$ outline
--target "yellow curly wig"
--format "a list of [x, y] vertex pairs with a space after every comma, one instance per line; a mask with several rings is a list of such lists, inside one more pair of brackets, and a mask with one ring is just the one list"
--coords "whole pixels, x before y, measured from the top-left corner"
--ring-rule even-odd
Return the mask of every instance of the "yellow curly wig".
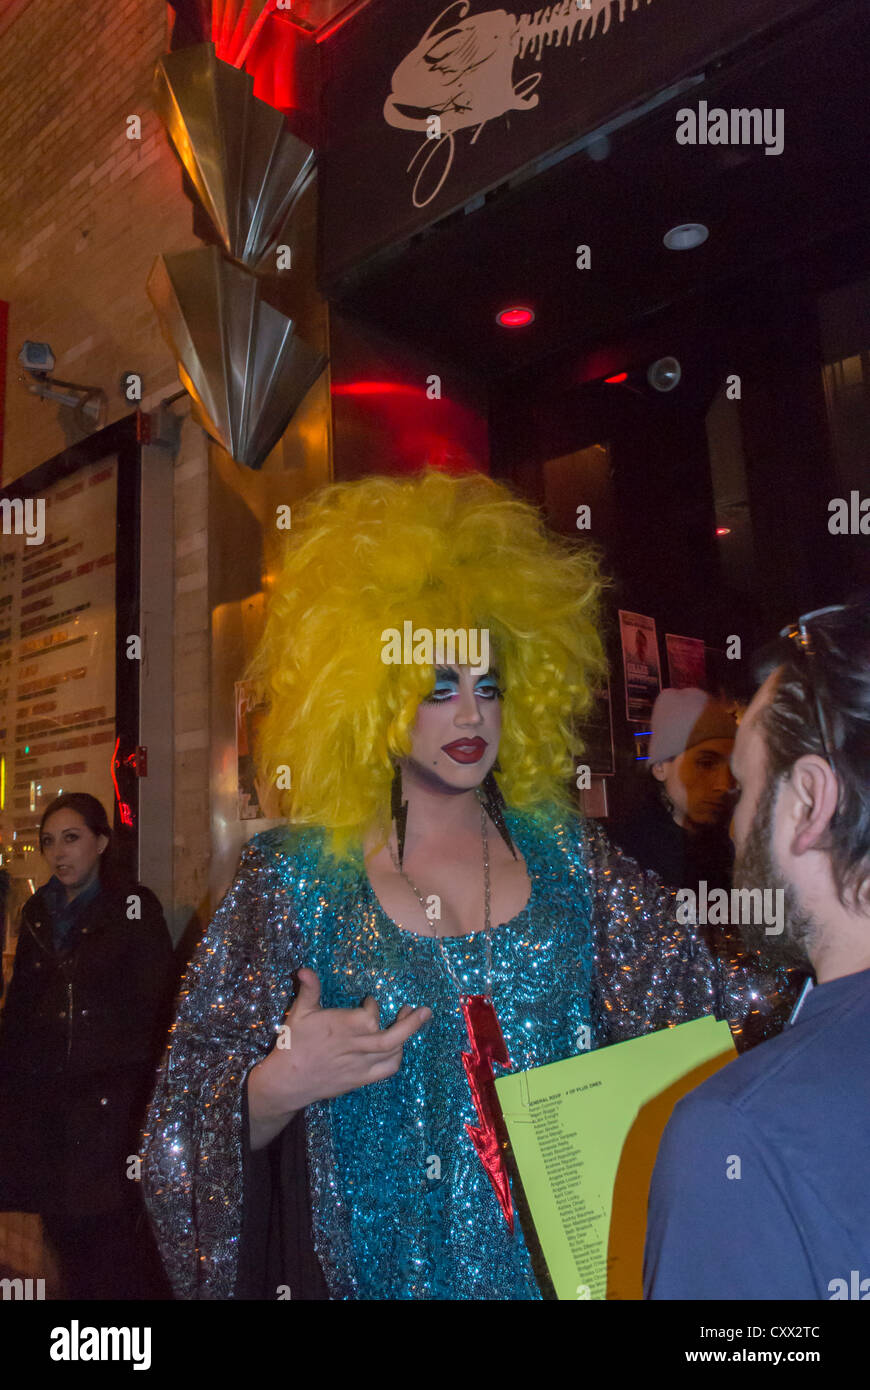
[[409, 478], [369, 477], [320, 489], [295, 513], [284, 566], [272, 593], [265, 630], [248, 675], [266, 681], [270, 704], [257, 751], [261, 773], [273, 785], [280, 765], [290, 768], [291, 789], [283, 794], [282, 810], [293, 823], [325, 827], [331, 852], [339, 858], [356, 857], [369, 829], [389, 833], [392, 759], [408, 756], [417, 708], [434, 687], [434, 667], [382, 662], [382, 632], [411, 620], [415, 628], [489, 628], [491, 652], [504, 692], [499, 784], [509, 806], [533, 810], [570, 804], [566, 788], [580, 744], [571, 726], [588, 708], [607, 666], [597, 628], [602, 578], [594, 551], [576, 547], [546, 532], [541, 513], [483, 474], [453, 476], [429, 469]]

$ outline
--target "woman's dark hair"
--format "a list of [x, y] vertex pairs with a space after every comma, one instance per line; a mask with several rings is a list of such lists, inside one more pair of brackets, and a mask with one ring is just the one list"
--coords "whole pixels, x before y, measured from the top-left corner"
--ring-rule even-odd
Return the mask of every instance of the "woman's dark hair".
[[41, 851], [43, 830], [47, 820], [56, 813], [65, 809], [69, 809], [79, 814], [94, 835], [107, 837], [110, 843], [100, 857], [100, 876], [105, 877], [107, 865], [107, 856], [110, 852], [112, 832], [105, 809], [100, 801], [89, 793], [79, 792], [70, 792], [58, 796], [46, 807], [42, 814], [39, 831], [39, 843]]
[[766, 737], [769, 784], [781, 781], [799, 758], [811, 753], [828, 760], [818, 716], [816, 700], [821, 706], [829, 740], [831, 758], [840, 786], [839, 803], [828, 828], [828, 844], [839, 901], [848, 908], [850, 895], [857, 906], [870, 878], [870, 598], [864, 594], [844, 608], [810, 619], [807, 631], [813, 647], [809, 654], [788, 637], [779, 638], [761, 651], [754, 666], [759, 683], [779, 667], [780, 676], [760, 722]]

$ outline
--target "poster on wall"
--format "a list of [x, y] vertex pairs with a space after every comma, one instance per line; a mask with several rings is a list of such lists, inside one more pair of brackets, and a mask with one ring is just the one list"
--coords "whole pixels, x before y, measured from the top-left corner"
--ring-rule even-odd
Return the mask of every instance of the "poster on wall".
[[692, 687], [706, 689], [706, 668], [705, 645], [702, 639], [680, 636], [668, 633], [665, 636], [670, 686], [674, 688]]
[[625, 683], [626, 717], [629, 722], [648, 723], [651, 717], [652, 707], [661, 687], [659, 654], [657, 642], [655, 621], [650, 617], [627, 611], [619, 610], [620, 631]]
[[262, 682], [243, 681], [235, 683], [235, 714], [238, 793], [238, 819], [245, 820], [278, 817], [275, 788], [263, 783], [256, 766], [256, 748], [259, 731], [268, 709], [265, 687]]
[[615, 775], [615, 756], [613, 736], [610, 682], [608, 678], [603, 689], [595, 694], [592, 706], [585, 719], [577, 725], [577, 731], [585, 746], [578, 760], [579, 764], [588, 766], [591, 777], [595, 778]]
[[[116, 664], [115, 660], [117, 460], [114, 456], [83, 467], [73, 475], [43, 489], [28, 505], [30, 522], [17, 530], [5, 524], [0, 557], [0, 855], [15, 880], [26, 880], [28, 892], [48, 877], [37, 844], [39, 818], [46, 804], [61, 792], [86, 791], [99, 798], [111, 819], [115, 796], [112, 767], [116, 729]], [[5, 509], [14, 522], [15, 508]]]

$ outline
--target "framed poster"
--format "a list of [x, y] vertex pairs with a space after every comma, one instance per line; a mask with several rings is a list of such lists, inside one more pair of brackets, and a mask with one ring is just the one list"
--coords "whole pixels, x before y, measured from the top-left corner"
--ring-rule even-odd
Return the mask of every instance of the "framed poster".
[[674, 688], [695, 687], [706, 690], [706, 666], [705, 645], [702, 639], [679, 636], [668, 633], [665, 637], [670, 686]]
[[655, 621], [650, 617], [627, 611], [618, 610], [625, 682], [626, 716], [628, 722], [648, 723], [651, 717], [652, 708], [661, 687], [659, 654], [657, 642]]
[[137, 864], [138, 779], [133, 764], [138, 739], [140, 662], [129, 640], [139, 634], [139, 506], [140, 454], [135, 415], [95, 434], [0, 491], [0, 860], [12, 877], [16, 900], [26, 886], [26, 896], [47, 877], [37, 839], [42, 810], [61, 792], [88, 791], [102, 802], [114, 827], [115, 858], [135, 875]]
[[256, 755], [259, 730], [268, 709], [267, 695], [264, 683], [257, 681], [241, 681], [235, 683], [236, 748], [238, 799], [238, 818], [242, 820], [277, 818], [280, 814], [275, 786], [265, 785], [257, 770]]

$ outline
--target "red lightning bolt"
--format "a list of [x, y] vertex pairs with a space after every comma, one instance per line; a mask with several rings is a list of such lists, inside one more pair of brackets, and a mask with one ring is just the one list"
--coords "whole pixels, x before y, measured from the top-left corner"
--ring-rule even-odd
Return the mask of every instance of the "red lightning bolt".
[[465, 1126], [492, 1184], [511, 1233], [514, 1229], [513, 1207], [507, 1171], [497, 1134], [498, 1101], [495, 1090], [493, 1063], [510, 1070], [511, 1064], [501, 1029], [490, 998], [484, 995], [462, 996], [461, 1001], [471, 1052], [461, 1054], [475, 1107], [481, 1122], [480, 1126]]

